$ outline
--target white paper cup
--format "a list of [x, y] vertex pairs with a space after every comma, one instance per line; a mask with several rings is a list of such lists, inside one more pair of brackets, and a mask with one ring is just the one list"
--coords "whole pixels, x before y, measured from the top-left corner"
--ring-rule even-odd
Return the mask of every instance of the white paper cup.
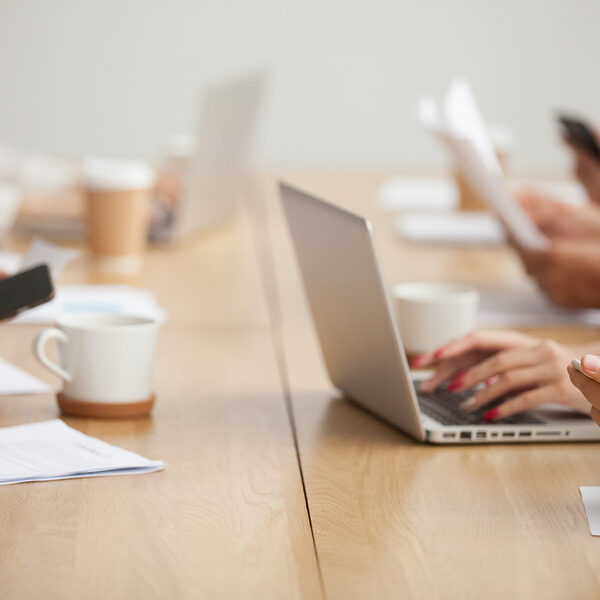
[[95, 268], [102, 271], [121, 273], [134, 273], [142, 267], [142, 258], [146, 245], [150, 208], [151, 193], [156, 178], [153, 169], [145, 162], [110, 159], [90, 158], [84, 161], [82, 168], [83, 182], [86, 192], [88, 241]]
[[401, 339], [408, 355], [413, 356], [434, 350], [454, 339], [464, 336], [475, 328], [480, 293], [473, 287], [457, 284], [437, 282], [414, 282], [397, 285], [392, 289]]

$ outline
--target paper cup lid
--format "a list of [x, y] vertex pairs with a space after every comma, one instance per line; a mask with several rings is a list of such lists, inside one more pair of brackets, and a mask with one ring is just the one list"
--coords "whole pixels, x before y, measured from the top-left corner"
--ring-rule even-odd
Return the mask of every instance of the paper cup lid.
[[86, 187], [94, 189], [128, 190], [139, 189], [149, 189], [154, 185], [156, 178], [154, 170], [148, 163], [141, 161], [93, 157], [84, 160], [82, 164], [82, 177], [83, 183]]

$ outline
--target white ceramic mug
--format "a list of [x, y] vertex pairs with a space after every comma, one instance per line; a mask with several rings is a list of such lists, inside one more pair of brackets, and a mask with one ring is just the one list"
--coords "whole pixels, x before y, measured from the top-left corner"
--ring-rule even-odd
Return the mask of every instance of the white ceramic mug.
[[392, 291], [395, 303], [400, 334], [403, 344], [408, 355], [412, 356], [437, 349], [451, 340], [462, 336], [475, 329], [479, 299], [479, 292], [473, 287], [458, 284], [431, 282], [415, 282], [396, 285]]
[[[123, 412], [123, 406], [147, 402], [153, 395], [152, 382], [159, 323], [147, 318], [101, 313], [84, 313], [58, 317], [57, 326], [43, 330], [34, 342], [34, 353], [41, 363], [63, 380], [63, 395], [81, 404], [108, 405], [122, 408], [113, 415], [103, 410], [101, 416], [134, 416], [131, 412]], [[49, 359], [45, 351], [46, 343], [53, 338], [58, 340], [60, 365]], [[85, 416], [95, 416], [88, 411]]]

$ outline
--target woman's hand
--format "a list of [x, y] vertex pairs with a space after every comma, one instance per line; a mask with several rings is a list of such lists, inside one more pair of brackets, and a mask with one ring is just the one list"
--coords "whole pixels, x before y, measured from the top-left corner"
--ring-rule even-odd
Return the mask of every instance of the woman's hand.
[[568, 308], [600, 308], [600, 287], [597, 283], [600, 279], [600, 263], [597, 259], [600, 249], [600, 240], [588, 240], [583, 241], [567, 240], [553, 240], [548, 249], [540, 251], [530, 251], [520, 248], [516, 248], [527, 272], [535, 281], [548, 298], [556, 304]]
[[571, 382], [576, 386], [591, 405], [591, 416], [596, 423], [600, 426], [600, 356], [588, 354], [581, 358], [581, 365], [586, 374], [582, 374], [570, 365], [568, 367], [568, 372]]
[[580, 240], [590, 238], [596, 240], [600, 239], [600, 206], [593, 204], [575, 205], [558, 201], [532, 190], [521, 190], [515, 193], [517, 200], [533, 221], [541, 232], [550, 238], [575, 239]]
[[[567, 138], [566, 142], [572, 151], [574, 160], [573, 169], [577, 178], [584, 187], [590, 199], [596, 203], [600, 203], [600, 162], [589, 152], [572, 143], [571, 144]], [[600, 142], [596, 134], [596, 139]]]
[[487, 411], [483, 418], [488, 421], [496, 421], [546, 403], [560, 403], [585, 414], [589, 408], [581, 393], [571, 386], [565, 367], [577, 351], [548, 340], [542, 340], [512, 331], [476, 331], [463, 338], [451, 342], [434, 353], [417, 357], [411, 365], [420, 368], [434, 367], [434, 376], [421, 384], [420, 389], [425, 392], [432, 391], [450, 378], [449, 391], [457, 392], [469, 389], [484, 383], [483, 388], [476, 392], [462, 404], [461, 409], [470, 412], [477, 410], [496, 400], [509, 396], [502, 404]]

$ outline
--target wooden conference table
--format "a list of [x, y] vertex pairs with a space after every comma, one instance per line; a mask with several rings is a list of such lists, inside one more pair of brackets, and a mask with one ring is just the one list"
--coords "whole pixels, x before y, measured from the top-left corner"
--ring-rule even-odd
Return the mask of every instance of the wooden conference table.
[[[132, 283], [153, 289], [171, 317], [162, 330], [156, 374], [157, 407], [152, 418], [116, 422], [67, 418], [66, 422], [84, 432], [169, 464], [165, 471], [148, 475], [49, 482], [0, 487], [0, 594], [2, 598], [482, 598], [597, 598], [600, 587], [600, 555], [595, 538], [591, 538], [577, 486], [599, 484], [600, 445], [591, 444], [438, 447], [419, 444], [344, 401], [327, 380], [275, 193], [275, 178], [265, 176], [237, 219], [183, 246], [150, 250], [144, 272]], [[379, 212], [374, 196], [382, 174], [312, 173], [282, 172], [284, 179], [371, 217], [387, 281], [438, 279], [484, 284], [518, 282], [523, 278], [515, 259], [504, 249], [472, 250], [405, 246], [394, 237], [390, 217]], [[33, 359], [30, 348], [38, 327], [2, 325], [0, 356], [57, 385]], [[54, 418], [58, 412], [51, 396], [0, 398], [0, 427]], [[563, 328], [537, 332], [564, 341], [592, 340], [598, 332]], [[98, 281], [81, 258], [65, 275], [65, 282]]]

